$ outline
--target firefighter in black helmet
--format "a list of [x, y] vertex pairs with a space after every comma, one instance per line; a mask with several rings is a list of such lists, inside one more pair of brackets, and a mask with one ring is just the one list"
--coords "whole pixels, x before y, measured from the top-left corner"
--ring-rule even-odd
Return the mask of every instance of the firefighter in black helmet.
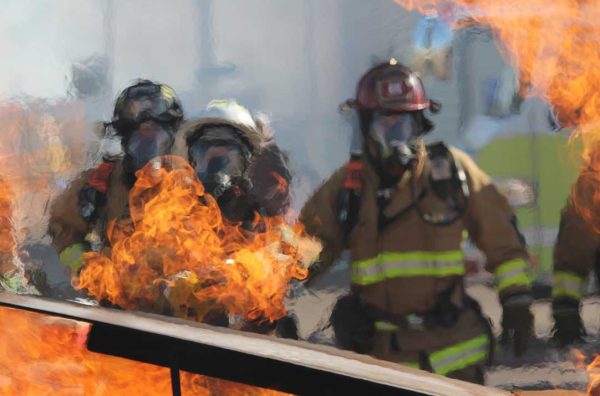
[[145, 80], [140, 80], [124, 90], [117, 97], [111, 122], [105, 124], [105, 139], [121, 142], [117, 148], [105, 153], [104, 160], [94, 169], [86, 171], [73, 181], [63, 193], [54, 201], [50, 211], [49, 232], [53, 239], [52, 243], [59, 254], [62, 263], [71, 269], [72, 273], [76, 274], [82, 265], [81, 260], [83, 252], [93, 250], [98, 251], [106, 247], [106, 227], [109, 220], [129, 216], [128, 194], [135, 181], [135, 173], [155, 157], [170, 153], [175, 140], [175, 135], [183, 119], [183, 110], [180, 102], [173, 89], [167, 85]]

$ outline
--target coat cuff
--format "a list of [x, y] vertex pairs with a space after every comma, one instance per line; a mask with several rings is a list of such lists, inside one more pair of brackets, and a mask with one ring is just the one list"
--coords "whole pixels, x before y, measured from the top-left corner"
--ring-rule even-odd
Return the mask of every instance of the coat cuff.
[[572, 272], [564, 271], [555, 271], [553, 275], [553, 284], [552, 295], [553, 299], [569, 298], [575, 300], [579, 300], [583, 297], [581, 291], [584, 278], [579, 275]]
[[527, 269], [528, 265], [524, 259], [520, 258], [504, 262], [497, 267], [495, 271], [495, 275], [497, 283], [497, 289], [500, 294], [504, 294], [513, 289], [516, 291], [530, 290], [531, 283], [527, 274]]

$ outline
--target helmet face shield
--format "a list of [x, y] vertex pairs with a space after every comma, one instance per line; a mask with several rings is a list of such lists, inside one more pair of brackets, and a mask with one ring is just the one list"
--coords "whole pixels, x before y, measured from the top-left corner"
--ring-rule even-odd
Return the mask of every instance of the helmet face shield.
[[119, 134], [125, 136], [138, 129], [141, 124], [147, 121], [152, 121], [173, 126], [177, 125], [183, 117], [181, 106], [173, 90], [169, 87], [165, 85], [148, 82], [143, 82], [128, 88], [124, 91], [117, 100], [113, 117], [111, 124]]
[[169, 154], [174, 142], [174, 134], [172, 129], [151, 121], [146, 121], [139, 125], [139, 128], [130, 133], [125, 143], [125, 151], [126, 155], [125, 160], [129, 171], [132, 173], [144, 167], [149, 161], [158, 156]]
[[174, 125], [177, 121], [167, 114], [168, 109], [167, 105], [164, 101], [147, 98], [140, 100], [130, 100], [125, 103], [125, 106], [118, 120], [113, 121], [112, 126], [122, 135], [126, 135], [130, 134], [135, 130], [139, 128], [141, 124], [148, 121], [152, 121], [168, 125]]

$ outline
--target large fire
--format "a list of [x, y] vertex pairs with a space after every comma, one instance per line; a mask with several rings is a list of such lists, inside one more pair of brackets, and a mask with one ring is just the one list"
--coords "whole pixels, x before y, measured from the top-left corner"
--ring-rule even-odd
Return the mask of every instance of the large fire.
[[600, 53], [599, 49], [600, 27], [600, 0], [557, 0], [553, 1], [537, 0], [429, 0], [425, 1], [395, 0], [395, 2], [410, 10], [415, 9], [423, 13], [435, 13], [448, 20], [457, 28], [474, 23], [489, 26], [498, 39], [498, 46], [502, 53], [519, 71], [522, 93], [541, 96], [554, 106], [560, 122], [563, 126], [577, 128], [576, 136], [581, 137], [584, 144], [582, 174], [573, 190], [573, 199], [577, 208], [600, 234], [600, 156], [597, 152], [596, 143], [600, 136]]
[[192, 168], [183, 158], [171, 156], [150, 163], [137, 174], [137, 180], [129, 196], [131, 218], [114, 222], [109, 225], [108, 236], [112, 250], [104, 253], [87, 253], [84, 259], [85, 265], [75, 283], [77, 288], [84, 289], [99, 301], [107, 300], [126, 309], [144, 309], [168, 313], [200, 321], [215, 311], [221, 311], [230, 317], [255, 321], [265, 320], [274, 321], [285, 315], [284, 297], [291, 280], [305, 278], [309, 264], [318, 254], [320, 247], [314, 240], [306, 237], [300, 225], [290, 226], [283, 217], [263, 218], [256, 216], [255, 227], [260, 231], [248, 231], [239, 224], [232, 224], [223, 219], [215, 198], [206, 195]]
[[[549, 101], [554, 107], [561, 125], [575, 129], [573, 136], [581, 138], [584, 145], [581, 173], [572, 190], [572, 197], [576, 208], [595, 230], [600, 234], [600, 25], [600, 1], [596, 0], [440, 0], [395, 0], [396, 3], [410, 10], [415, 9], [424, 14], [436, 14], [457, 28], [474, 23], [491, 27], [497, 39], [498, 47], [505, 58], [517, 68], [522, 89], [521, 95], [537, 95]], [[590, 375], [588, 395], [600, 395], [600, 356], [587, 368]]]
[[[86, 347], [86, 339], [91, 326], [87, 323], [47, 316], [30, 312], [0, 307], [0, 335], [4, 341], [0, 345], [0, 394], [5, 395], [134, 395], [138, 394], [151, 395], [171, 395], [170, 369], [91, 352]], [[282, 395], [283, 393], [188, 373], [181, 373], [182, 395]]]
[[13, 209], [14, 195], [10, 186], [5, 179], [0, 178], [0, 273], [4, 274], [14, 269], [13, 260], [16, 249], [16, 243], [14, 235], [14, 226], [12, 221], [13, 213]]

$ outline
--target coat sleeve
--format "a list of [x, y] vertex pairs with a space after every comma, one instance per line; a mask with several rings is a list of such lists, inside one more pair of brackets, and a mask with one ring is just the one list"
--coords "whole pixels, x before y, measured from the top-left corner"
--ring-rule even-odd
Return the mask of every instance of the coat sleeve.
[[318, 261], [311, 266], [308, 280], [309, 282], [326, 270], [339, 256], [345, 247], [344, 236], [342, 228], [337, 219], [337, 197], [343, 186], [344, 170], [339, 170], [314, 193], [305, 204], [300, 214], [299, 219], [306, 229], [307, 233], [318, 238], [321, 242], [323, 247]]
[[598, 249], [598, 237], [594, 231], [578, 213], [570, 198], [561, 212], [559, 231], [554, 250], [553, 299], [569, 298], [579, 300], [582, 296], [581, 291], [584, 280], [594, 266], [597, 259]]
[[58, 254], [60, 254], [67, 248], [73, 245], [84, 242], [84, 239], [88, 231], [88, 226], [79, 213], [79, 193], [89, 178], [89, 172], [85, 172], [71, 183], [64, 192], [57, 197], [53, 202], [50, 209], [49, 224], [49, 233], [52, 238], [52, 243]]
[[530, 281], [527, 275], [529, 264], [525, 241], [517, 227], [515, 214], [505, 198], [492, 183], [490, 177], [474, 163], [472, 159], [465, 154], [457, 150], [452, 150], [454, 155], [461, 163], [467, 175], [470, 191], [470, 195], [465, 220], [466, 226], [470, 237], [479, 249], [485, 253], [487, 260], [486, 269], [494, 274], [497, 282], [497, 288], [501, 298], [530, 290]]

